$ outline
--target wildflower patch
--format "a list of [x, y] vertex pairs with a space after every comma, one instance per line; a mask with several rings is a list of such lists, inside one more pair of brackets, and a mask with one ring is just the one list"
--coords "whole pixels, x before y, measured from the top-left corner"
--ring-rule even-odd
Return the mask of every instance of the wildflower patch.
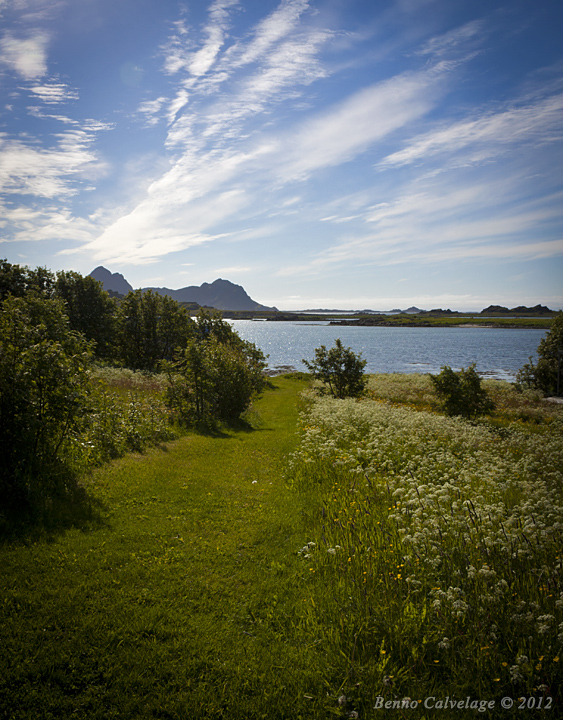
[[301, 444], [291, 459], [288, 475], [295, 488], [309, 495], [311, 536], [317, 544], [307, 561], [315, 568], [317, 614], [309, 615], [310, 630], [318, 636], [324, 625], [326, 642], [333, 643], [377, 696], [390, 697], [384, 679], [393, 677], [393, 696], [432, 686], [490, 697], [505, 690], [531, 693], [541, 686], [548, 695], [563, 684], [558, 662], [563, 644], [563, 585], [560, 573], [563, 556], [563, 424], [560, 417], [552, 417], [540, 432], [527, 429], [517, 422], [508, 422], [501, 432], [491, 422], [479, 424], [370, 399], [359, 401], [310, 396], [301, 420]]

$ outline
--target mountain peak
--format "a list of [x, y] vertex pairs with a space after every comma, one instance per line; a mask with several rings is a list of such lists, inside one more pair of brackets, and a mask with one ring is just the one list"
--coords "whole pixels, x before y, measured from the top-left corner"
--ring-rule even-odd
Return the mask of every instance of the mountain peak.
[[94, 279], [102, 283], [104, 290], [116, 292], [122, 295], [127, 295], [133, 288], [127, 281], [121, 273], [111, 273], [109, 270], [102, 266], [97, 266], [90, 274]]
[[[226, 311], [237, 310], [249, 311], [270, 310], [277, 309], [265, 306], [253, 300], [246, 292], [243, 287], [223, 278], [218, 278], [210, 284], [205, 282], [200, 286], [190, 286], [176, 290], [156, 287], [143, 288], [143, 291], [151, 290], [161, 295], [168, 295], [178, 302], [195, 303], [199, 305]], [[102, 283], [104, 290], [116, 292], [124, 296], [133, 289], [121, 273], [112, 273], [102, 265], [91, 272], [90, 276]]]

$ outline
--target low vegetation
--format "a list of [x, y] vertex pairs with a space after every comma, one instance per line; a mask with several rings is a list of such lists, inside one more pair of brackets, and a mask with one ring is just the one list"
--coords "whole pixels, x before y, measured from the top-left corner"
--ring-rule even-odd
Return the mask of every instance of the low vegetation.
[[[470, 424], [465, 418], [441, 415], [427, 405], [438, 406], [427, 378], [411, 378], [418, 391], [402, 398], [399, 387], [410, 385], [406, 376], [378, 376], [370, 381], [370, 399], [361, 402], [310, 395], [301, 422], [301, 445], [292, 459], [289, 477], [297, 491], [307, 497], [309, 534], [300, 554], [313, 579], [307, 624], [309, 634], [319, 639], [335, 663], [325, 668], [327, 681], [338, 664], [349, 706], [365, 712], [381, 695], [387, 699], [424, 696], [500, 698], [504, 695], [546, 696], [557, 693], [562, 684], [563, 620], [563, 588], [561, 581], [563, 510], [563, 413], [558, 406], [546, 412], [542, 426], [497, 409], [497, 417]], [[508, 396], [518, 405], [523, 397], [506, 383], [497, 383], [496, 396]]]
[[442, 407], [446, 414], [452, 416], [461, 416], [469, 419], [473, 419], [494, 409], [494, 404], [487, 392], [482, 386], [481, 379], [477, 373], [474, 364], [467, 368], [463, 368], [458, 372], [454, 372], [450, 366], [443, 366], [439, 375], [430, 375], [436, 394], [441, 401]]

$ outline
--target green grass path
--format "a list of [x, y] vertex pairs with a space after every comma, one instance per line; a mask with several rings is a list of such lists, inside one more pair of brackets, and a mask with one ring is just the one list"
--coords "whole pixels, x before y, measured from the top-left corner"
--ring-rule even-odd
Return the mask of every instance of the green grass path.
[[97, 471], [88, 482], [91, 492], [104, 503], [103, 525], [87, 530], [71, 530], [47, 542], [1, 548], [0, 718], [66, 718], [276, 718], [325, 717], [320, 704], [323, 693], [315, 668], [319, 661], [314, 640], [301, 637], [299, 621], [308, 569], [295, 553], [308, 539], [298, 496], [285, 489], [283, 478], [284, 456], [295, 447], [298, 394], [304, 383], [281, 377], [255, 406], [260, 418], [256, 430], [229, 431], [218, 437], [191, 435], [144, 455], [131, 455]]

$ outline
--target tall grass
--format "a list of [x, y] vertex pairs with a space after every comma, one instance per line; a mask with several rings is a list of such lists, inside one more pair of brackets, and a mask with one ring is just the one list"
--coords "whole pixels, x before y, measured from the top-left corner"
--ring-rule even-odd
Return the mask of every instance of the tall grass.
[[[419, 408], [433, 405], [425, 379], [394, 376], [383, 390], [384, 400], [378, 400], [372, 383], [372, 400], [335, 400], [310, 394], [302, 418], [300, 447], [292, 459], [288, 478], [309, 499], [310, 542], [299, 551], [312, 579], [307, 631], [331, 648], [332, 667], [326, 667], [327, 676], [340, 674], [342, 688], [349, 697], [349, 707], [372, 708], [376, 697], [420, 699], [430, 695], [500, 699], [504, 695], [557, 695], [563, 682], [563, 587], [561, 571], [563, 556], [563, 416], [559, 409], [551, 410], [544, 425], [523, 421], [516, 401], [494, 420], [473, 424]], [[497, 395], [511, 395], [513, 388], [496, 386]]]
[[80, 432], [73, 438], [75, 455], [78, 468], [85, 470], [121, 456], [128, 452], [141, 452], [147, 448], [174, 439], [178, 431], [171, 425], [169, 412], [164, 403], [163, 394], [166, 384], [166, 376], [110, 367], [96, 367], [92, 374], [92, 387], [90, 411], [84, 419]]

